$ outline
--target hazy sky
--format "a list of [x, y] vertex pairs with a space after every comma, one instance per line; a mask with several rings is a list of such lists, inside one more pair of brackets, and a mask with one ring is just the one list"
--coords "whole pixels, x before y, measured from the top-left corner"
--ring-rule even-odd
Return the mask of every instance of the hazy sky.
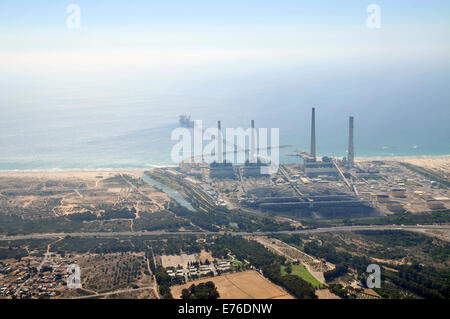
[[[214, 123], [219, 117], [228, 125], [245, 125], [252, 118], [265, 127], [282, 127], [283, 143], [307, 144], [310, 107], [318, 107], [318, 137], [321, 151], [345, 152], [347, 115], [356, 116], [357, 141], [359, 153], [375, 154], [387, 144], [393, 152], [406, 152], [416, 146], [425, 153], [450, 153], [450, 129], [450, 1], [424, 1], [276, 0], [229, 0], [225, 1], [177, 0], [142, 1], [86, 0], [0, 0], [0, 157], [8, 153], [12, 163], [29, 151], [31, 145], [38, 147], [33, 156], [40, 160], [49, 149], [60, 155], [55, 145], [81, 145], [79, 154], [85, 154], [84, 140], [97, 138], [109, 141], [112, 136], [134, 136], [135, 130], [143, 129], [143, 143], [138, 149], [147, 148], [148, 127], [162, 122], [176, 124], [178, 114], [192, 113], [193, 117]], [[66, 8], [74, 2], [81, 8], [81, 24], [79, 29], [68, 29]], [[381, 7], [381, 29], [367, 28], [368, 6], [373, 2]], [[169, 138], [170, 134], [163, 133], [159, 139]], [[71, 150], [66, 158], [74, 157]]]
[[[130, 50], [255, 50], [272, 49], [304, 49], [308, 55], [321, 55], [345, 49], [347, 54], [365, 52], [378, 54], [385, 50], [404, 53], [409, 50], [412, 55], [443, 55], [449, 53], [450, 23], [450, 2], [445, 0], [423, 1], [419, 0], [405, 1], [376, 1], [381, 9], [381, 29], [368, 29], [366, 25], [368, 1], [332, 0], [311, 1], [285, 0], [270, 1], [264, 0], [229, 0], [225, 1], [201, 0], [170, 0], [160, 1], [129, 0], [125, 1], [103, 0], [74, 1], [46, 0], [1, 0], [0, 5], [0, 51], [21, 52], [25, 51]], [[78, 4], [81, 9], [81, 28], [74, 30], [66, 27], [66, 9], [70, 3]]]
[[[124, 1], [100, 0], [61, 1], [57, 0], [1, 0], [0, 5], [0, 81], [19, 79], [26, 81], [36, 76], [40, 80], [52, 74], [74, 77], [85, 77], [89, 74], [107, 76], [112, 72], [124, 72], [152, 70], [162, 77], [173, 77], [189, 68], [201, 68], [205, 75], [219, 69], [226, 71], [235, 68], [251, 72], [252, 68], [302, 66], [339, 67], [363, 70], [385, 68], [402, 65], [406, 68], [440, 68], [448, 65], [450, 49], [450, 1], [374, 1], [381, 9], [381, 29], [368, 29], [366, 22], [369, 13], [365, 11], [372, 1], [329, 0], [313, 1], [285, 0], [230, 0], [224, 1], [202, 0], [161, 0], [157, 1], [131, 0]], [[72, 3], [79, 5], [81, 12], [81, 28], [71, 29], [65, 24], [68, 17], [67, 8]]]
[[[29, 82], [40, 85], [39, 90], [46, 91], [42, 83], [60, 84], [68, 79], [71, 83], [78, 78], [81, 83], [112, 82], [111, 74], [137, 79], [136, 72], [152, 72], [153, 81], [167, 82], [170, 87], [183, 75], [189, 73], [194, 77], [214, 78], [217, 72], [251, 72], [255, 69], [268, 68], [275, 69], [306, 66], [312, 69], [337, 66], [362, 72], [395, 66], [427, 68], [440, 68], [448, 65], [450, 50], [450, 1], [378, 1], [381, 11], [381, 29], [368, 29], [366, 22], [369, 13], [365, 11], [372, 2], [343, 0], [302, 1], [296, 0], [252, 0], [248, 1], [236, 0], [219, 1], [205, 0], [161, 0], [157, 1], [131, 0], [124, 1], [104, 0], [61, 1], [57, 0], [1, 0], [0, 5], [0, 84], [6, 82], [10, 85], [7, 94], [19, 90]], [[82, 11], [80, 29], [67, 28], [67, 7], [74, 2]], [[188, 82], [198, 81], [193, 78]]]

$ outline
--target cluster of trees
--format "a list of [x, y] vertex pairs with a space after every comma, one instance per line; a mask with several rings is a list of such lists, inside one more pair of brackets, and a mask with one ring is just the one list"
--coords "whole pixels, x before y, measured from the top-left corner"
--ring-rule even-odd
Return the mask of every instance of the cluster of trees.
[[134, 252], [145, 251], [146, 247], [145, 243], [137, 238], [124, 239], [110, 238], [83, 238], [66, 236], [63, 240], [56, 242], [52, 245], [52, 249], [60, 253], [70, 253], [74, 252], [79, 253], [86, 253], [88, 252], [101, 254], [123, 252]]
[[161, 285], [160, 287], [159, 285], [159, 292], [162, 298], [165, 299], [173, 299], [173, 297], [169, 286], [165, 285]]
[[348, 271], [348, 264], [346, 263], [341, 263], [336, 265], [336, 268], [326, 272], [324, 272], [324, 277], [327, 282], [329, 282], [347, 273]]
[[430, 266], [421, 266], [417, 264], [411, 265], [403, 265], [398, 268], [398, 272], [388, 271], [383, 272], [384, 277], [393, 283], [422, 297], [433, 299], [450, 299], [450, 271], [446, 270], [442, 271]]
[[361, 256], [355, 256], [345, 251], [341, 251], [337, 250], [335, 244], [331, 244], [326, 242], [319, 243], [317, 240], [309, 241], [303, 244], [303, 237], [300, 235], [294, 235], [290, 236], [283, 236], [282, 240], [301, 249], [306, 253], [316, 257], [322, 258], [336, 265], [335, 269], [328, 271], [324, 273], [325, 280], [328, 282], [348, 273], [350, 267], [360, 273], [365, 273], [368, 265], [372, 263], [367, 257]]
[[128, 207], [118, 208], [105, 207], [104, 211], [98, 216], [93, 212], [89, 212], [74, 214], [69, 215], [68, 218], [73, 221], [90, 221], [100, 220], [123, 219], [134, 219], [136, 215], [136, 211], [134, 207], [130, 210]]
[[357, 231], [354, 233], [361, 235], [367, 239], [374, 242], [381, 244], [384, 246], [401, 246], [408, 247], [415, 246], [419, 244], [432, 243], [432, 239], [424, 235], [414, 233], [405, 231], [391, 230], [365, 230], [361, 231]]
[[213, 246], [211, 248], [213, 257], [218, 258], [224, 258], [228, 255], [228, 251], [230, 251], [235, 255], [238, 260], [248, 260], [251, 264], [260, 269], [264, 266], [273, 262], [284, 263], [285, 258], [274, 254], [260, 244], [255, 241], [251, 241], [238, 236], [224, 235], [216, 239]]
[[223, 225], [226, 221], [225, 217], [218, 214], [211, 214], [203, 212], [204, 211], [198, 212], [200, 211], [193, 212], [184, 207], [179, 205], [173, 201], [169, 205], [169, 210], [173, 212], [178, 216], [182, 217], [191, 221], [195, 225], [205, 230], [213, 232], [218, 232], [219, 228], [215, 225]]
[[[450, 272], [447, 270], [440, 270], [430, 266], [420, 266], [416, 264], [413, 265], [404, 265], [396, 267], [398, 272], [387, 270], [383, 270], [384, 284], [381, 289], [377, 289], [378, 293], [387, 298], [397, 298], [405, 296], [404, 290], [425, 298], [450, 298]], [[382, 250], [392, 255], [398, 247], [414, 247], [419, 246], [424, 252], [428, 253], [432, 256], [448, 259], [449, 246], [437, 247], [433, 243], [433, 239], [426, 237], [422, 235], [408, 232], [385, 230], [386, 231], [358, 231], [357, 233], [367, 239], [380, 245], [376, 250]], [[329, 261], [336, 264], [336, 268], [323, 274], [327, 281], [331, 281], [347, 273], [350, 268], [356, 270], [360, 278], [366, 277], [366, 267], [373, 262], [368, 258], [364, 256], [355, 256], [343, 251], [339, 251], [333, 246], [325, 242], [321, 245], [316, 241], [306, 242], [303, 246], [305, 252], [315, 256], [324, 258]], [[302, 240], [301, 236], [293, 235], [282, 239], [297, 245], [302, 245]], [[339, 286], [333, 285], [334, 293], [340, 295], [345, 293]], [[390, 265], [391, 268], [395, 267]]]
[[193, 228], [188, 221], [177, 218], [171, 212], [165, 211], [159, 211], [152, 213], [140, 213], [140, 218], [134, 221], [134, 230], [137, 231], [145, 230], [148, 231], [159, 230], [164, 229], [170, 231], [176, 231], [182, 227], [186, 229], [191, 229]]
[[274, 263], [269, 265], [265, 265], [262, 269], [264, 275], [268, 278], [274, 283], [283, 287], [297, 298], [302, 299], [317, 299], [314, 287], [309, 283], [299, 277], [295, 275], [289, 274], [282, 276], [280, 270], [280, 263]]
[[173, 299], [170, 288], [171, 283], [171, 279], [169, 275], [167, 273], [164, 267], [160, 266], [159, 266], [154, 270], [154, 274], [156, 278], [157, 283], [159, 287], [159, 291], [161, 296], [165, 299]]
[[324, 258], [328, 261], [334, 264], [339, 264], [343, 263], [347, 261], [353, 257], [349, 253], [341, 251], [337, 251], [334, 245], [327, 243], [319, 244], [318, 241], [312, 241], [304, 244], [304, 251], [308, 254], [322, 258]]
[[169, 237], [164, 241], [153, 242], [152, 247], [155, 254], [163, 254], [172, 255], [179, 254], [182, 252], [189, 254], [200, 253], [201, 250], [205, 248], [205, 244], [197, 241], [197, 237], [194, 235], [187, 235], [183, 236], [177, 236]]
[[443, 241], [439, 244], [436, 244], [437, 239], [422, 234], [403, 231], [386, 230], [382, 231], [358, 231], [357, 233], [367, 240], [382, 245], [382, 247], [378, 247], [370, 252], [376, 257], [386, 259], [396, 259], [405, 257], [412, 252], [421, 251], [430, 256], [433, 261], [438, 263], [447, 261], [450, 254], [450, 245]]
[[197, 285], [192, 284], [188, 289], [183, 289], [182, 292], [182, 299], [218, 299], [220, 295], [219, 294], [215, 285], [213, 282], [210, 281], [205, 283], [201, 283]]
[[340, 297], [344, 299], [346, 299], [348, 298], [348, 294], [345, 288], [340, 284], [330, 284], [329, 286], [329, 290], [333, 293]]
[[19, 260], [23, 257], [28, 256], [28, 254], [26, 250], [22, 248], [14, 248], [10, 246], [7, 247], [9, 248], [0, 248], [0, 260], [5, 259], [14, 258], [18, 260]]
[[64, 217], [38, 218], [32, 220], [30, 219], [26, 219], [14, 214], [4, 214], [0, 212], [0, 234], [11, 236], [23, 234], [36, 233], [49, 233], [72, 232], [76, 232], [82, 230], [83, 224], [81, 221], [73, 221], [69, 220]]
[[392, 215], [383, 217], [359, 219], [337, 219], [332, 221], [320, 220], [302, 220], [302, 224], [311, 228], [328, 227], [343, 225], [392, 225], [390, 224], [398, 225], [405, 224], [403, 225], [430, 224], [441, 224], [450, 222], [450, 210], [447, 209], [442, 211], [430, 212], [419, 214], [413, 214], [409, 212], [396, 213]]

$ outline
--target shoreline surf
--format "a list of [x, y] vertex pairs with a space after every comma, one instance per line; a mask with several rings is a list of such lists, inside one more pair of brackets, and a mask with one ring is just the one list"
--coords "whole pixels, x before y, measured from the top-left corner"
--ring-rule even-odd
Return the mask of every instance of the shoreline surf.
[[[82, 173], [97, 172], [139, 172], [145, 170], [149, 170], [157, 168], [171, 168], [178, 167], [178, 165], [158, 165], [148, 164], [141, 167], [132, 166], [128, 167], [126, 166], [118, 168], [119, 167], [89, 168], [57, 168], [27, 169], [23, 170], [19, 169], [0, 169], [0, 174], [7, 173], [53, 173], [78, 172]], [[377, 161], [377, 160], [388, 161], [417, 160], [437, 160], [441, 159], [450, 161], [450, 154], [446, 155], [432, 155], [410, 156], [388, 156], [384, 157], [380, 156], [374, 157], [356, 157], [355, 162]]]

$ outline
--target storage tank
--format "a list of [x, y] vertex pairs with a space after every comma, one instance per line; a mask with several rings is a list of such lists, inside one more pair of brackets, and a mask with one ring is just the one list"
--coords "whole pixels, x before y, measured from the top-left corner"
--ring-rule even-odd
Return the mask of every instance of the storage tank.
[[396, 188], [391, 190], [391, 193], [393, 197], [406, 197], [406, 189], [400, 188]]
[[389, 202], [389, 195], [383, 194], [378, 194], [377, 196], [376, 194], [377, 201], [380, 203], [385, 203]]
[[396, 212], [400, 212], [404, 211], [404, 209], [403, 204], [399, 203], [400, 202], [390, 201], [392, 202], [388, 202], [387, 207], [390, 211]]
[[441, 209], [445, 209], [445, 206], [443, 202], [435, 200], [429, 200], [428, 202], [427, 200], [427, 205], [430, 209], [435, 210]]

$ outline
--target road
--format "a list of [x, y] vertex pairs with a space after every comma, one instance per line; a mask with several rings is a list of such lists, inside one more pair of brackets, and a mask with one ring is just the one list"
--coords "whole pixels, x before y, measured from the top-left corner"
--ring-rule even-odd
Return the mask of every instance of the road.
[[[240, 232], [226, 233], [237, 236], [261, 236], [275, 234], [302, 234], [317, 233], [340, 232], [347, 231], [370, 230], [403, 230], [407, 231], [424, 230], [450, 230], [450, 224], [444, 225], [381, 225], [359, 226], [341, 226], [325, 228], [306, 229], [291, 231], [259, 232], [255, 232], [251, 233], [247, 232]], [[226, 232], [212, 232], [206, 231], [202, 232], [198, 231], [176, 232], [156, 231], [149, 231], [133, 232], [130, 231], [126, 232], [96, 232], [72, 233], [33, 234], [1, 237], [0, 241], [10, 241], [36, 239], [41, 239], [60, 238], [68, 236], [72, 237], [87, 238], [94, 237], [141, 236], [175, 235], [181, 236], [186, 235], [222, 235]]]
[[133, 289], [126, 289], [109, 292], [103, 293], [94, 294], [85, 296], [76, 297], [70, 298], [73, 299], [88, 299], [101, 297], [111, 295], [119, 294], [123, 293], [140, 291], [144, 290], [155, 289], [154, 285], [150, 287], [144, 287]]

